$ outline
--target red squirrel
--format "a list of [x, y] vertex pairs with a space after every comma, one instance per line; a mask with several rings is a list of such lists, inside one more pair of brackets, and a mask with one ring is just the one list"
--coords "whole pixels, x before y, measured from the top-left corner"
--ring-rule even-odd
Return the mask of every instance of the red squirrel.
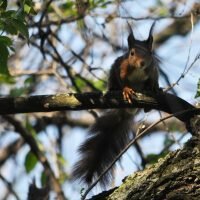
[[[79, 149], [81, 156], [80, 160], [75, 164], [72, 176], [75, 179], [80, 179], [88, 185], [93, 181], [97, 179], [101, 174], [124, 148], [128, 142], [130, 138], [132, 123], [133, 113], [126, 109], [114, 109], [116, 110], [111, 110], [105, 113], [100, 117], [96, 119], [95, 123], [90, 127], [88, 139], [81, 145]], [[159, 63], [152, 50], [153, 39], [152, 34], [153, 24], [150, 30], [149, 36], [147, 40], [141, 41], [135, 39], [132, 30], [128, 37], [128, 52], [122, 56], [117, 58], [111, 68], [108, 83], [108, 90], [111, 91], [118, 90], [116, 91], [122, 90], [124, 99], [131, 103], [132, 101], [131, 96], [134, 95], [135, 91], [140, 92], [149, 90], [156, 93], [159, 89], [158, 80], [158, 65]], [[100, 183], [102, 186], [106, 186], [112, 178], [112, 170], [110, 170], [101, 178]]]

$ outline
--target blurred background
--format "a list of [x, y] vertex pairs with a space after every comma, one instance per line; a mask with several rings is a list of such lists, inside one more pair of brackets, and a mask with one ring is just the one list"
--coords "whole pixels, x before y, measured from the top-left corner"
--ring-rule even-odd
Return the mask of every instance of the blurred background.
[[[199, 21], [200, 9], [200, 1], [188, 0], [150, 0], [146, 1], [132, 0], [81, 0], [74, 1], [64, 0], [36, 0], [16, 1], [4, 1], [7, 5], [0, 3], [0, 26], [1, 36], [7, 36], [11, 41], [9, 47], [7, 65], [0, 60], [0, 97], [13, 96], [11, 97], [75, 92], [81, 93], [107, 90], [107, 79], [111, 65], [117, 57], [123, 55], [127, 50], [127, 38], [129, 31], [127, 21], [131, 26], [135, 36], [139, 41], [147, 39], [151, 25], [156, 20], [154, 31], [154, 51], [161, 61], [159, 83], [161, 88], [168, 88], [170, 92], [184, 99], [194, 105], [198, 105], [199, 100], [197, 91], [200, 71], [199, 65], [200, 51], [200, 25]], [[9, 121], [5, 116], [0, 117], [0, 199], [11, 200], [19, 199], [23, 200], [27, 199], [29, 185], [35, 181], [36, 186], [40, 188], [47, 185], [48, 179], [45, 166], [38, 160], [22, 134], [23, 130], [29, 134], [36, 143], [49, 164], [63, 191], [67, 200], [78, 200], [83, 190], [86, 186], [77, 182], [69, 181], [73, 165], [79, 159], [78, 147], [86, 139], [88, 127], [95, 121], [95, 114], [101, 115], [102, 110], [86, 110], [84, 111], [67, 111], [47, 113], [40, 113], [18, 114], [10, 116]], [[155, 162], [161, 157], [165, 156], [168, 152], [181, 147], [190, 137], [183, 124], [173, 117], [156, 126], [147, 136], [140, 139], [135, 146], [131, 147], [118, 164], [114, 172], [115, 178], [109, 188], [119, 185], [125, 176], [142, 169], [146, 166]], [[167, 114], [155, 110], [145, 113], [141, 110], [133, 119], [133, 132], [141, 125], [148, 126]], [[17, 16], [23, 10], [23, 23], [12, 22], [12, 15], [8, 11], [13, 11]], [[90, 196], [98, 193], [103, 190], [97, 186], [91, 191]], [[50, 199], [55, 199], [56, 192], [51, 192]], [[0, 58], [4, 52], [0, 50]], [[18, 123], [19, 129], [14, 122]]]

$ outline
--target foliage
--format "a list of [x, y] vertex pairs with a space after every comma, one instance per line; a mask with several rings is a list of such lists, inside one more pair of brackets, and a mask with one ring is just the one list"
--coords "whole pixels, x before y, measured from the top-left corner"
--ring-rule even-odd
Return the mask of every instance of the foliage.
[[34, 5], [32, 1], [30, 0], [26, 0], [20, 1], [20, 6], [17, 10], [9, 9], [7, 0], [2, 0], [0, 4], [0, 47], [1, 51], [0, 62], [0, 76], [8, 76], [9, 74], [7, 63], [10, 53], [14, 51], [12, 38], [11, 35], [16, 35], [24, 37], [27, 41], [29, 38], [28, 25], [26, 21], [26, 16], [32, 14], [30, 13], [34, 13], [33, 5]]

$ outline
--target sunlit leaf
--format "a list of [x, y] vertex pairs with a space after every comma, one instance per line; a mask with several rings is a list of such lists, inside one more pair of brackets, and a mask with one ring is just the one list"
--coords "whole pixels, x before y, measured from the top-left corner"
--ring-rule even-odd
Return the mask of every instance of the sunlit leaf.
[[25, 3], [24, 6], [23, 10], [26, 14], [30, 14], [35, 15], [37, 14], [35, 10], [34, 11], [33, 3]]
[[38, 161], [38, 160], [34, 154], [33, 154], [30, 150], [26, 156], [25, 161], [25, 168], [27, 173], [30, 173], [35, 167]]
[[162, 16], [166, 16], [168, 13], [168, 9], [167, 9], [164, 7], [163, 7], [159, 9], [159, 15]]
[[83, 89], [86, 85], [86, 83], [84, 82], [85, 81], [80, 78], [78, 76], [75, 80], [77, 85], [80, 89]]
[[105, 82], [101, 80], [95, 80], [97, 81], [93, 81], [94, 86], [101, 91], [105, 90], [106, 88], [106, 82]]
[[14, 78], [9, 75], [1, 74], [0, 75], [0, 83], [12, 84], [16, 84], [14, 83], [16, 82]]
[[24, 7], [24, 12], [28, 14], [31, 12], [31, 6], [30, 6], [27, 4], [25, 4]]

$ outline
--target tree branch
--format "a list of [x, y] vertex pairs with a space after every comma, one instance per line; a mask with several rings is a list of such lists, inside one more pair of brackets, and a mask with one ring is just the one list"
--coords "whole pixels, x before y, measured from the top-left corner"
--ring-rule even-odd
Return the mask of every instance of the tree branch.
[[66, 110], [75, 110], [100, 109], [123, 108], [139, 108], [154, 109], [163, 111], [171, 114], [179, 112], [185, 110], [189, 110], [176, 117], [185, 123], [187, 123], [189, 119], [195, 115], [200, 113], [200, 109], [195, 108], [195, 107], [184, 100], [174, 95], [167, 93], [159, 92], [158, 94], [154, 94], [147, 92], [143, 94], [139, 93], [132, 97], [132, 104], [131, 104], [124, 100], [121, 91], [114, 92], [109, 92], [105, 94], [101, 92], [81, 93], [71, 93], [51, 95], [41, 95], [26, 97], [10, 97], [0, 98], [0, 115], [21, 113], [40, 112], [46, 112]]

